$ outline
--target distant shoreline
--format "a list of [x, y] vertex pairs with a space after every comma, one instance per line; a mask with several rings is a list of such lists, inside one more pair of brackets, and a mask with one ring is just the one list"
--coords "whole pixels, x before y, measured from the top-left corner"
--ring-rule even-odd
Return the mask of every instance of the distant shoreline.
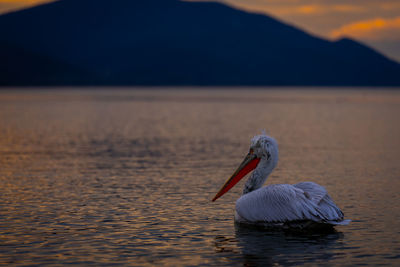
[[0, 86], [0, 91], [10, 91], [17, 90], [21, 91], [44, 90], [48, 91], [61, 90], [83, 90], [87, 91], [98, 90], [106, 91], [113, 90], [180, 90], [184, 91], [187, 90], [238, 90], [302, 90], [339, 90], [343, 91], [350, 90], [358, 90], [379, 91], [386, 90], [391, 91], [396, 90], [400, 90], [400, 86], [349, 86], [344, 85], [342, 86], [319, 86], [315, 85], [309, 86], [251, 86], [244, 85], [224, 86], [216, 86], [180, 85], [175, 86], [171, 85], [152, 86], [150, 85], [131, 86], [117, 85], [103, 85], [99, 86], [93, 85], [83, 85], [71, 86], [67, 85], [63, 86], [58, 85], [54, 86], [50, 85], [45, 85], [41, 86]]

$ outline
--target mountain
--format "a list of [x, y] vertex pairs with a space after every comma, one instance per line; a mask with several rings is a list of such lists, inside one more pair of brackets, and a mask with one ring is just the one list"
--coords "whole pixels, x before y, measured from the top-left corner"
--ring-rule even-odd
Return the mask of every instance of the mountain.
[[316, 37], [268, 16], [244, 12], [219, 3], [205, 2], [186, 2], [175, 0], [62, 0], [52, 3], [0, 16], [0, 71], [0, 85], [7, 85], [156, 85], [312, 85], [351, 86], [400, 85], [400, 65], [358, 42], [348, 39], [333, 42]]
[[89, 85], [94, 79], [90, 74], [64, 63], [52, 59], [48, 57], [30, 52], [14, 45], [10, 45], [6, 43], [0, 43], [0, 56], [1, 60], [0, 65], [0, 85], [11, 86], [15, 85], [19, 86], [40, 85], [47, 85], [60, 84], [64, 85], [85, 84]]

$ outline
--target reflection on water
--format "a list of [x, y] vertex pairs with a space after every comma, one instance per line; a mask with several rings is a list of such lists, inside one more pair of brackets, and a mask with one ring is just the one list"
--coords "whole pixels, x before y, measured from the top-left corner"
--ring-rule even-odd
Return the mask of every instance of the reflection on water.
[[[134, 266], [157, 265], [253, 266], [282, 265], [329, 265], [336, 266], [362, 264], [374, 266], [378, 264], [400, 265], [400, 164], [400, 95], [398, 91], [268, 90], [109, 90], [95, 91], [0, 91], [0, 264], [27, 265], [31, 264], [130, 265]], [[279, 141], [281, 162], [266, 183], [294, 183], [311, 180], [325, 186], [332, 197], [352, 223], [346, 227], [337, 227], [337, 232], [301, 235], [235, 227], [233, 220], [234, 204], [242, 190], [243, 182], [214, 203], [210, 201], [221, 185], [237, 166], [247, 151], [250, 139], [264, 128]]]
[[229, 257], [228, 254], [232, 254], [237, 256], [229, 258], [241, 258], [243, 265], [248, 266], [275, 266], [279, 265], [288, 266], [293, 266], [308, 263], [328, 261], [336, 256], [336, 250], [339, 247], [340, 239], [343, 239], [343, 234], [333, 229], [317, 232], [298, 232], [276, 231], [269, 231], [260, 227], [244, 226], [235, 223], [235, 238], [231, 238], [218, 235], [215, 239], [215, 248], [217, 252]]

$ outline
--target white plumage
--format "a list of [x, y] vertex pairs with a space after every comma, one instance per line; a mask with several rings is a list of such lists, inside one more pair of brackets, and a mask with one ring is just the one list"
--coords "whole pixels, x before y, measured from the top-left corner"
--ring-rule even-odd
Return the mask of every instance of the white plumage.
[[313, 182], [304, 182], [294, 185], [284, 184], [272, 185], [260, 188], [244, 195], [239, 198], [236, 203], [236, 214], [235, 218], [237, 222], [266, 223], [276, 223], [294, 221], [303, 221], [310, 220], [319, 223], [326, 223], [336, 225], [341, 224], [341, 225], [349, 223], [343, 220], [343, 213], [334, 203], [323, 187]]
[[[254, 169], [252, 174], [246, 183], [242, 196], [237, 200], [236, 205], [235, 220], [240, 223], [261, 224], [273, 226], [285, 225], [286, 226], [297, 225], [306, 226], [310, 223], [314, 224], [337, 225], [347, 225], [351, 220], [344, 220], [344, 216], [342, 212], [335, 204], [327, 192], [325, 188], [313, 182], [302, 182], [294, 185], [284, 184], [278, 184], [261, 187], [278, 162], [278, 146], [275, 140], [271, 137], [264, 135], [253, 137], [249, 153], [239, 168], [225, 184], [217, 195], [214, 200], [221, 196], [237, 183], [245, 174]], [[254, 168], [248, 166], [253, 164]]]

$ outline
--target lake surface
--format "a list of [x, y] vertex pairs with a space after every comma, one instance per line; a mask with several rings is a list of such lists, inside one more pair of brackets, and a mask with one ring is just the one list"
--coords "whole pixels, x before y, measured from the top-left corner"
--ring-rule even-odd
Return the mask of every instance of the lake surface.
[[[0, 90], [0, 264], [19, 265], [39, 264], [122, 265], [142, 266], [151, 265], [178, 266], [198, 265], [209, 266], [261, 266], [326, 265], [332, 266], [377, 265], [400, 266], [400, 91], [347, 90], [233, 89], [218, 90], [185, 88], [181, 89], [109, 90], [48, 90]], [[235, 200], [240, 196], [245, 179], [213, 204], [210, 200], [247, 154], [251, 138], [264, 130], [276, 138], [280, 146], [280, 162], [265, 184], [290, 183], [313, 181], [325, 186], [336, 203], [352, 221], [350, 225], [337, 227], [335, 232], [296, 234], [235, 226], [233, 219]]]

